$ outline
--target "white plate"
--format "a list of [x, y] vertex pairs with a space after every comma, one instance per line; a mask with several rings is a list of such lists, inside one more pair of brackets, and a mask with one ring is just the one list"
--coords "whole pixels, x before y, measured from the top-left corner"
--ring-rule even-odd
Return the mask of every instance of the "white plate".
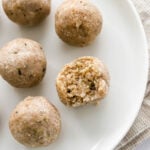
[[[54, 14], [58, 5], [61, 3], [61, 0], [52, 0], [52, 11], [50, 16], [39, 26], [32, 28], [19, 27], [19, 26], [11, 22], [5, 15], [1, 7], [0, 12], [0, 46], [15, 38], [22, 37], [30, 38], [39, 42], [43, 45], [47, 58], [48, 63], [46, 75], [41, 84], [36, 87], [28, 89], [17, 89], [10, 86], [2, 79], [0, 79], [0, 150], [31, 150], [30, 148], [26, 148], [15, 141], [11, 135], [8, 128], [8, 121], [10, 113], [17, 103], [29, 95], [41, 95], [46, 97], [55, 104], [60, 111], [62, 119], [62, 131], [58, 140], [53, 144], [45, 148], [38, 148], [38, 150], [108, 150], [113, 149], [120, 140], [121, 140], [132, 124], [138, 112], [142, 102], [146, 85], [148, 70], [148, 62], [147, 45], [142, 25], [133, 5], [127, 0], [102, 0], [98, 1], [94, 0], [92, 1], [102, 10], [104, 21], [102, 33], [92, 45], [84, 48], [78, 48], [69, 46], [60, 40], [55, 33], [54, 26]], [[58, 73], [64, 64], [80, 56], [83, 56], [88, 55], [95, 56], [102, 59], [108, 67], [111, 75], [111, 85], [109, 95], [97, 107], [93, 106], [89, 106], [77, 109], [66, 108], [59, 100], [55, 88], [55, 79]]]

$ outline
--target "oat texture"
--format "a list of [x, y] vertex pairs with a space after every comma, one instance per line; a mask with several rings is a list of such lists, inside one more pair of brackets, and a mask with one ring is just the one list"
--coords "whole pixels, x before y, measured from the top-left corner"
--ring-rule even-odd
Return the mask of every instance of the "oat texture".
[[45, 17], [49, 15], [51, 7], [50, 4], [50, 0], [2, 0], [2, 5], [4, 10], [6, 14], [9, 18], [10, 19], [14, 22], [19, 24], [24, 25], [32, 26], [40, 23]]
[[97, 7], [87, 0], [65, 0], [58, 8], [55, 15], [55, 26], [56, 32], [61, 39], [65, 42], [72, 45], [79, 46], [85, 46], [91, 43], [96, 37], [100, 32], [102, 27], [102, 17], [100, 12]]
[[4, 46], [0, 49], [0, 73], [3, 78], [4, 79], [10, 84], [15, 87], [22, 88], [32, 87], [40, 82], [44, 76], [46, 69], [46, 59], [44, 53], [40, 44], [32, 40], [19, 38], [21, 39], [16, 39], [10, 42]]
[[58, 93], [59, 96], [61, 100], [65, 105], [75, 107], [81, 106], [90, 103], [96, 103], [96, 104], [103, 98], [107, 95], [109, 86], [109, 75], [107, 70], [103, 63], [97, 58], [92, 57], [88, 56], [84, 56], [86, 57], [81, 57], [64, 66], [60, 73], [58, 75], [56, 82], [56, 86]]
[[23, 101], [18, 104], [11, 114], [9, 122], [9, 127], [12, 134], [15, 139], [26, 146], [33, 147], [45, 146], [48, 145], [53, 142], [58, 138], [60, 132], [61, 126], [61, 122], [59, 113], [55, 106], [50, 103], [43, 97], [38, 96], [36, 97], [28, 97]]

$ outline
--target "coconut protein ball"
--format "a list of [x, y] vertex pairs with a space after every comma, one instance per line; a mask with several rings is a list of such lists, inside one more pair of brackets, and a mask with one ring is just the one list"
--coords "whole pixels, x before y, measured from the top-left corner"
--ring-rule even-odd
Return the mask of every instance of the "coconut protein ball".
[[96, 104], [103, 98], [107, 95], [109, 86], [109, 75], [107, 69], [104, 65], [98, 58], [87, 56], [83, 57], [80, 57], [64, 66], [58, 75], [56, 81], [56, 85], [57, 91], [61, 101], [62, 101], [65, 105], [73, 107], [77, 107], [92, 103]]
[[10, 84], [15, 87], [20, 88], [26, 88], [34, 86], [40, 82], [44, 76], [45, 75], [46, 67], [46, 58], [40, 44], [34, 41], [29, 39], [20, 38], [11, 41], [4, 46], [0, 49], [0, 74], [3, 78], [5, 80]]
[[13, 111], [10, 116], [9, 123], [9, 127], [12, 134], [15, 139], [22, 144], [29, 147], [35, 147], [46, 146], [50, 144], [55, 141], [58, 137], [60, 133], [61, 127], [61, 122], [60, 115], [56, 107], [45, 99], [46, 98], [39, 96], [35, 96], [37, 97], [28, 97], [19, 103]]
[[50, 0], [2, 0], [2, 5], [5, 12], [9, 19], [18, 24], [22, 25], [26, 25], [31, 26], [39, 24], [41, 21], [49, 15], [51, 7], [50, 4]]
[[100, 12], [96, 6], [92, 4], [89, 0], [64, 0], [64, 1], [58, 8], [55, 15], [55, 28], [56, 32], [61, 39], [65, 42], [72, 45], [77, 46], [85, 46], [90, 44], [96, 37], [100, 32], [102, 27], [102, 17]]

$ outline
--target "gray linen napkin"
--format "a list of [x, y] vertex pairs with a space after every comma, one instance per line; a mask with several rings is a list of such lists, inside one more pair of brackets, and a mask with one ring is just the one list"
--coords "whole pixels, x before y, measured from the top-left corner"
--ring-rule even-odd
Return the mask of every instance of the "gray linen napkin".
[[[136, 119], [133, 125], [127, 134], [124, 138], [116, 148], [116, 150], [134, 150], [138, 144], [139, 144], [144, 140], [150, 137], [150, 72], [149, 74], [149, 78], [147, 86], [147, 91], [146, 89], [145, 97], [143, 103], [143, 104], [137, 118]], [[138, 13], [139, 13], [145, 29], [146, 35], [148, 40], [149, 48], [149, 53], [150, 51], [150, 0], [132, 0], [134, 4], [137, 9]]]

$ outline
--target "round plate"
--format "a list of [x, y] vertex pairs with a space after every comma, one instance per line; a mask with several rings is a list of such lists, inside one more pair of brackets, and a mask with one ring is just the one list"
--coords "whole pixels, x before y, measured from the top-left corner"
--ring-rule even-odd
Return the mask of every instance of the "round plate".
[[[33, 148], [27, 148], [15, 141], [9, 131], [8, 125], [9, 115], [18, 102], [22, 100], [27, 96], [34, 96], [39, 95], [44, 96], [57, 106], [61, 114], [62, 120], [62, 130], [59, 138], [56, 142], [45, 148], [38, 148], [38, 150], [77, 150], [109, 150], [115, 147], [123, 137], [131, 126], [138, 112], [141, 105], [145, 90], [148, 72], [148, 60], [147, 45], [143, 28], [139, 18], [131, 2], [127, 0], [99, 0], [101, 1], [93, 0], [93, 1], [99, 8], [102, 12], [104, 21], [102, 32], [100, 36], [89, 47], [79, 48], [70, 46], [62, 42], [55, 33], [54, 22], [54, 16], [56, 9], [63, 0], [52, 1], [52, 11], [50, 16], [40, 25], [32, 28], [22, 27], [15, 24], [8, 19], [4, 13], [2, 7], [0, 10], [0, 46], [2, 46], [9, 41], [15, 38], [22, 37], [29, 38], [37, 41], [42, 44], [46, 54], [48, 63], [47, 66], [47, 71], [44, 79], [38, 86], [27, 89], [18, 89], [12, 87], [1, 78], [0, 81], [0, 150], [30, 150]], [[62, 66], [76, 58], [84, 55], [95, 56], [101, 59], [107, 66], [109, 70], [111, 78], [110, 90], [108, 96], [103, 100], [101, 102], [99, 106], [88, 106], [76, 109], [65, 107], [59, 100], [55, 86], [55, 79]]]

